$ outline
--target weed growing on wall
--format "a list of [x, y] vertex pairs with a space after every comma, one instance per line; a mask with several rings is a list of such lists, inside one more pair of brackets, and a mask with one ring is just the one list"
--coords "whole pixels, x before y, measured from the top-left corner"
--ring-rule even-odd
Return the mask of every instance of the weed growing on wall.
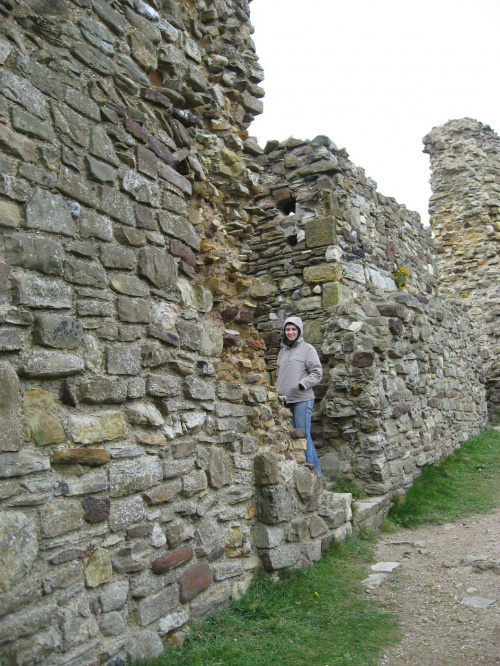
[[404, 267], [398, 266], [396, 270], [393, 273], [393, 277], [397, 288], [401, 290], [405, 288], [409, 279], [410, 275], [409, 271]]

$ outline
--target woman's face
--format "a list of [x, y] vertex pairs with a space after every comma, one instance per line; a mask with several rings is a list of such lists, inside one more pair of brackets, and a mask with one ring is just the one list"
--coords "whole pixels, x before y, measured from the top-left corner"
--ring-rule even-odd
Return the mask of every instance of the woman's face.
[[292, 324], [287, 324], [284, 329], [286, 338], [291, 341], [292, 341], [296, 340], [299, 336], [299, 328]]

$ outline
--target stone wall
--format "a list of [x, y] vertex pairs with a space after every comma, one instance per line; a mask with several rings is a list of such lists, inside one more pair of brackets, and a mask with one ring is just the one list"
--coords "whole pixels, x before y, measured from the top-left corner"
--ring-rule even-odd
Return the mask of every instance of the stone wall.
[[[434, 249], [430, 231], [422, 226], [417, 215], [377, 192], [376, 184], [325, 136], [309, 141], [270, 142], [257, 161], [265, 170], [261, 178], [265, 190], [254, 198], [251, 221], [255, 234], [248, 244], [253, 251], [249, 264], [256, 279], [249, 292], [260, 303], [255, 312], [257, 325], [267, 344], [267, 366], [273, 374], [284, 320], [291, 315], [300, 315], [305, 321], [305, 338], [316, 345], [324, 363], [324, 381], [316, 390], [314, 437], [320, 455], [323, 473], [330, 478], [346, 477], [357, 481], [371, 495], [400, 492], [410, 485], [421, 467], [443, 457], [484, 426], [486, 419], [484, 391], [475, 373], [475, 358], [478, 352], [464, 306], [437, 299], [433, 265]], [[399, 266], [408, 269], [409, 277], [405, 289], [398, 291], [392, 275]]]
[[[469, 370], [472, 349], [461, 310], [434, 301], [431, 241], [415, 214], [377, 192], [375, 184], [328, 140], [272, 142], [263, 150], [247, 133], [253, 117], [262, 111], [262, 71], [253, 47], [247, 0], [114, 0], [0, 0], [0, 663], [17, 666], [35, 664], [83, 666], [162, 652], [163, 646], [181, 644], [192, 622], [244, 593], [258, 567], [271, 571], [315, 562], [332, 539], [343, 539], [352, 529], [351, 495], [326, 492], [322, 477], [303, 466], [305, 442], [300, 432], [290, 432], [289, 413], [279, 402], [272, 382], [278, 331], [285, 316], [293, 312], [307, 319], [306, 336], [320, 348], [327, 372], [319, 394], [323, 418], [314, 425], [328, 474], [360, 478], [370, 492], [391, 491], [359, 508], [363, 524], [376, 524], [395, 490], [407, 486], [418, 466], [445, 454], [484, 423], [484, 396]], [[408, 294], [396, 293], [392, 273], [397, 264], [409, 270]]]
[[425, 150], [430, 156], [432, 172], [431, 182], [433, 193], [430, 202], [431, 223], [436, 239], [440, 292], [444, 297], [458, 299], [466, 304], [480, 351], [478, 358], [478, 372], [482, 375], [488, 391], [489, 410], [492, 416], [500, 413], [500, 291], [499, 278], [500, 256], [500, 138], [490, 127], [468, 118], [452, 121], [434, 129], [424, 138]]
[[245, 130], [262, 107], [261, 70], [254, 52], [246, 0], [142, 3], [97, 0], [1, 2], [0, 38], [0, 419], [0, 660], [2, 664], [99, 664], [119, 655], [124, 658], [161, 653], [164, 645], [182, 642], [192, 621], [245, 592], [255, 570], [303, 566], [318, 559], [332, 538], [341, 539], [351, 530], [350, 496], [325, 492], [320, 476], [299, 465], [306, 442], [288, 435], [289, 421], [267, 377], [261, 338], [255, 328], [241, 238], [247, 231], [249, 198], [260, 189], [257, 166], [242, 159], [260, 152]]

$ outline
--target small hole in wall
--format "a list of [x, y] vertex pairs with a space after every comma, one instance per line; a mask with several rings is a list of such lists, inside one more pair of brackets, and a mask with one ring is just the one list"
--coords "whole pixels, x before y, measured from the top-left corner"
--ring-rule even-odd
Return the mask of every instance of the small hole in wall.
[[290, 198], [285, 200], [278, 203], [278, 209], [282, 214], [287, 216], [291, 214], [295, 214], [296, 210], [296, 199]]
[[297, 236], [298, 235], [295, 234], [287, 236], [287, 240], [286, 238], [288, 244], [293, 247], [296, 246], [298, 241]]

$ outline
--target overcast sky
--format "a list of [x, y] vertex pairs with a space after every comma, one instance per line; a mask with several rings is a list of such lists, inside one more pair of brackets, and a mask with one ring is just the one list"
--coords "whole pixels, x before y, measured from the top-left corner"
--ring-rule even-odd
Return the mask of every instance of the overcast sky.
[[473, 117], [500, 132], [500, 0], [252, 0], [250, 7], [257, 52], [267, 77], [261, 85], [265, 88], [264, 113], [250, 126], [250, 134], [256, 136], [263, 147], [268, 139], [284, 140], [290, 136], [309, 140], [320, 134], [326, 134], [341, 148], [346, 148], [352, 161], [378, 183], [378, 190], [421, 214], [424, 223], [428, 220], [429, 176], [429, 157], [422, 153], [422, 138], [434, 127], [454, 118]]

